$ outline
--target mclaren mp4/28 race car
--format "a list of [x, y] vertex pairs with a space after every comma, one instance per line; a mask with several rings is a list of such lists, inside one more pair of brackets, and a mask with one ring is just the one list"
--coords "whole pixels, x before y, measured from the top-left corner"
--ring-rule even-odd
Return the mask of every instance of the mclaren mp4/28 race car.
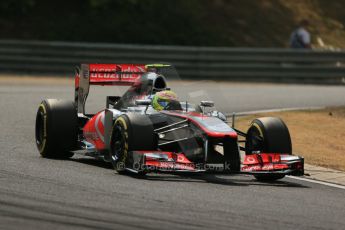
[[[154, 64], [150, 65], [132, 64], [84, 64], [76, 68], [74, 101], [69, 101], [54, 99], [46, 99], [42, 101], [38, 108], [36, 120], [36, 144], [41, 155], [47, 158], [68, 158], [77, 153], [110, 162], [118, 173], [134, 173], [142, 175], [152, 172], [163, 173], [220, 171], [224, 173], [236, 173], [251, 174], [259, 180], [275, 180], [280, 179], [287, 175], [294, 175], [298, 176], [304, 174], [304, 161], [302, 157], [292, 155], [292, 148], [290, 135], [287, 127], [281, 119], [273, 117], [266, 117], [255, 119], [245, 133], [234, 128], [234, 116], [232, 122], [228, 122], [225, 116], [220, 112], [213, 110], [214, 103], [210, 101], [202, 101], [196, 105], [186, 102], [174, 100], [166, 102], [162, 108], [158, 110], [153, 107], [153, 98], [162, 91], [170, 91], [165, 77], [161, 72], [165, 65]], [[121, 96], [106, 96], [106, 108], [95, 114], [88, 114], [85, 110], [85, 105], [89, 92], [90, 85], [115, 85], [129, 86], [128, 90]]]

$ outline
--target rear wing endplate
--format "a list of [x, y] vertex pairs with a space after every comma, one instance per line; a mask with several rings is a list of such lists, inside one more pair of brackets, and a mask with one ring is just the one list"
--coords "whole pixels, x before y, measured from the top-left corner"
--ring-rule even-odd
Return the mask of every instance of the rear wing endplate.
[[143, 74], [147, 72], [145, 64], [82, 64], [81, 66], [76, 68], [75, 85], [75, 101], [77, 108], [78, 113], [85, 114], [85, 105], [87, 97], [89, 93], [89, 89], [90, 85], [111, 85], [130, 86], [134, 84], [138, 78], [140, 78]]

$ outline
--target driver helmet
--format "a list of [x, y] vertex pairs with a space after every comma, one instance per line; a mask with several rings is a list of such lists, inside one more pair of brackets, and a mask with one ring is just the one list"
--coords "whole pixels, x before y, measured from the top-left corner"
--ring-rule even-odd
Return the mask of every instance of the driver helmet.
[[164, 90], [164, 91], [157, 92], [154, 96], [152, 102], [152, 106], [155, 110], [160, 111], [164, 109], [170, 103], [174, 101], [177, 101], [177, 94], [172, 91], [168, 90]]

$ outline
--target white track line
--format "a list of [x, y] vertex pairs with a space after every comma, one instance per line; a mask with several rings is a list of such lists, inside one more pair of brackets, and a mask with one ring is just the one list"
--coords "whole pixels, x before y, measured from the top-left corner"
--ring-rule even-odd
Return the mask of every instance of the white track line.
[[[310, 110], [316, 110], [326, 108], [324, 107], [299, 107], [301, 108], [295, 107], [297, 108], [287, 108], [273, 109], [263, 110], [251, 111], [235, 113], [236, 116], [243, 116], [256, 114], [261, 113], [276, 112], [291, 111]], [[307, 182], [319, 184], [331, 187], [333, 187], [345, 190], [345, 186], [332, 183], [328, 182], [321, 181], [313, 179], [301, 178], [303, 177], [288, 176], [289, 178], [297, 180], [305, 181]], [[228, 113], [225, 115], [228, 117], [232, 116], [232, 114]]]
[[309, 179], [301, 177], [290, 176], [286, 176], [292, 179], [304, 181], [308, 182], [313, 183], [319, 184], [331, 187], [339, 188], [340, 189], [344, 189], [345, 191], [345, 186], [331, 183], [322, 181], [315, 180], [313, 179]]

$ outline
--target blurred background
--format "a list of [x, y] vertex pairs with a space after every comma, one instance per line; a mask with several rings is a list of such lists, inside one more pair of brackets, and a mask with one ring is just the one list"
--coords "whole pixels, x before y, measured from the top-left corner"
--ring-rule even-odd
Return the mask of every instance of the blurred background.
[[[337, 84], [345, 84], [345, 32], [344, 28], [345, 16], [342, 10], [345, 6], [345, 1], [303, 0], [180, 0], [75, 0], [66, 1], [23, 0], [1, 0], [0, 5], [0, 72], [32, 74], [64, 74], [72, 73], [75, 66], [81, 63], [169, 63], [176, 67], [180, 78], [249, 81]], [[291, 44], [291, 39], [303, 20], [309, 23], [304, 29], [312, 37], [307, 47], [296, 49]]]
[[1, 39], [55, 40], [64, 41], [76, 41], [133, 44], [155, 44], [201, 46], [257, 47], [287, 47], [290, 34], [301, 19], [310, 19], [310, 30], [315, 48], [321, 45], [317, 39], [321, 38], [324, 45], [340, 48], [345, 48], [345, 32], [344, 28], [345, 16], [342, 9], [345, 9], [345, 1], [303, 0], [192, 0], [185, 1], [181, 0], [84, 0], [56, 1], [34, 0], [1, 0], [0, 5], [0, 17]]

